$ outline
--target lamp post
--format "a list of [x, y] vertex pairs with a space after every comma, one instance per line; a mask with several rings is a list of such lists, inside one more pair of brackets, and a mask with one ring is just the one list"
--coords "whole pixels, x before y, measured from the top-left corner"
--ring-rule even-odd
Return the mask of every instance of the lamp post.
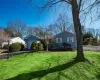
[[9, 60], [9, 53], [10, 55], [9, 50], [9, 45], [10, 41], [8, 39], [8, 53], [7, 57]]
[[46, 40], [47, 44], [47, 52], [48, 50], [48, 45], [49, 43], [48, 34], [46, 39], [48, 40]]

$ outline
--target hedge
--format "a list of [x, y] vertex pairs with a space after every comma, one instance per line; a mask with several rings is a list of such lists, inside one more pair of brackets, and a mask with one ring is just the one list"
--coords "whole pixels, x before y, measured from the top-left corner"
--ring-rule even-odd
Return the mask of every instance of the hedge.
[[16, 52], [21, 50], [21, 47], [19, 43], [14, 43], [9, 46], [9, 51], [12, 52]]
[[31, 46], [31, 50], [32, 52], [41, 51], [43, 50], [43, 45], [41, 43], [33, 42]]

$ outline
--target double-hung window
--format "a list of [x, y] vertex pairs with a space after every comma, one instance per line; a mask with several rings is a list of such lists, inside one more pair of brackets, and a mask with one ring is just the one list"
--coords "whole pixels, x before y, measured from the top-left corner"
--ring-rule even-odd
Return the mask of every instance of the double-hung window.
[[67, 42], [74, 42], [74, 37], [67, 37]]
[[56, 43], [62, 43], [62, 38], [56, 38]]

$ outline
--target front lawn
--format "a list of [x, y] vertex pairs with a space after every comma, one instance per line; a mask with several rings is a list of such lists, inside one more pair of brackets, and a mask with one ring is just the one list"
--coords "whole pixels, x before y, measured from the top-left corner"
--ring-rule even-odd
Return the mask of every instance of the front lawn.
[[41, 53], [27, 53], [19, 55], [14, 56], [8, 60], [6, 59], [0, 60], [0, 80], [31, 80], [99, 80], [100, 78], [100, 52], [97, 52], [85, 51], [85, 54], [86, 58], [90, 60], [93, 64], [89, 64], [88, 62], [78, 62], [72, 59], [76, 56], [76, 52], [57, 52]]

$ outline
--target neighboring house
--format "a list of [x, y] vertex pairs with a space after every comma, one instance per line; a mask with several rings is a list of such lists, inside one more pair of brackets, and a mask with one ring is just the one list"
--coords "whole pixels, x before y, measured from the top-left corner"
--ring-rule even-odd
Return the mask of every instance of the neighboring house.
[[64, 43], [69, 44], [71, 45], [68, 47], [75, 48], [77, 47], [76, 35], [73, 33], [67, 31], [63, 31], [65, 32], [62, 32], [58, 34], [54, 37], [53, 41], [56, 43], [57, 47], [61, 48]]
[[9, 44], [15, 43], [19, 42], [17, 43], [23, 43], [21, 44], [26, 45], [24, 40], [23, 40], [19, 37], [11, 37], [13, 38], [8, 38], [5, 43], [4, 41], [2, 44], [2, 49], [3, 47], [8, 45], [8, 40], [9, 42]]
[[33, 35], [27, 35], [29, 36], [25, 37], [25, 40], [27, 48], [28, 49], [32, 48], [31, 47], [32, 42], [36, 42], [40, 43], [40, 39], [37, 37]]

